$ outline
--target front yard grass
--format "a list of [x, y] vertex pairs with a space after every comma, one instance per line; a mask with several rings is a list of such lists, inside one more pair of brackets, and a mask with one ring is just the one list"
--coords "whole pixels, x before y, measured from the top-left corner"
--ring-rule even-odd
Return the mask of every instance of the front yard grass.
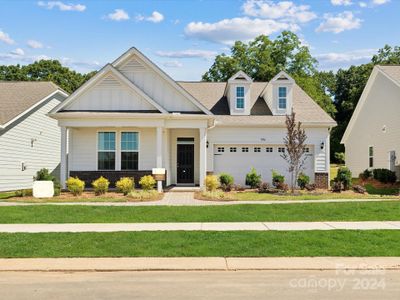
[[253, 204], [231, 205], [199, 206], [94, 206], [68, 205], [40, 205], [0, 207], [0, 224], [15, 223], [133, 223], [156, 222], [226, 222], [287, 221], [381, 221], [385, 220], [400, 221], [400, 201], [381, 201], [379, 202], [356, 202], [322, 203], [280, 204]]
[[203, 257], [228, 256], [232, 257], [319, 256], [400, 256], [400, 248], [398, 244], [400, 237], [400, 231], [382, 230], [359, 231], [351, 230], [335, 230], [331, 231], [282, 231], [256, 232], [252, 231], [216, 232], [175, 231], [167, 232], [124, 232], [102, 233], [20, 233], [14, 234], [0, 233], [0, 258], [53, 257], [180, 257]]

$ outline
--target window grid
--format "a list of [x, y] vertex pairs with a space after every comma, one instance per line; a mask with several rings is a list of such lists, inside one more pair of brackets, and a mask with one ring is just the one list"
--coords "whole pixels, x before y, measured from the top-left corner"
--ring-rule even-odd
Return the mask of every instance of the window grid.
[[310, 151], [311, 150], [307, 147], [305, 147], [304, 150], [305, 153], [309, 153]]
[[249, 152], [249, 147], [242, 147], [242, 152]]
[[138, 170], [139, 154], [139, 145], [138, 132], [121, 132], [121, 170]]
[[273, 152], [273, 148], [271, 147], [266, 147], [266, 152], [271, 153]]
[[237, 152], [237, 148], [235, 147], [230, 147], [230, 152]]
[[287, 88], [285, 87], [279, 87], [278, 92], [278, 105], [279, 109], [286, 109], [287, 101]]
[[257, 153], [261, 152], [261, 148], [259, 147], [254, 147], [254, 152], [259, 152]]
[[97, 164], [98, 170], [115, 170], [116, 153], [115, 144], [115, 140], [116, 136], [115, 132], [98, 132], [97, 159]]
[[244, 87], [236, 87], [236, 108], [239, 109], [244, 109]]
[[285, 148], [283, 147], [278, 147], [278, 152], [283, 153], [285, 152]]
[[374, 150], [373, 146], [369, 146], [369, 168], [373, 168], [374, 164]]
[[223, 147], [217, 147], [217, 152], [221, 152], [219, 153], [224, 152], [225, 148]]

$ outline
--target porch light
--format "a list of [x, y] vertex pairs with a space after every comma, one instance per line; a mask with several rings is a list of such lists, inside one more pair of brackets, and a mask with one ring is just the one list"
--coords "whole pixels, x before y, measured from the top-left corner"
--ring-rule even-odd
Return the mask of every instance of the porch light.
[[324, 149], [325, 143], [323, 142], [321, 142], [320, 147], [321, 150]]
[[209, 148], [209, 141], [207, 141], [206, 144], [206, 148]]

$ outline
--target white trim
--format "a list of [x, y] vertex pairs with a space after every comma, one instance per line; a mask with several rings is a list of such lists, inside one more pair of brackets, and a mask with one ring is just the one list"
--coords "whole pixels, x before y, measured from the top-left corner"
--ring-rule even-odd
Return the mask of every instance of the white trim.
[[212, 113], [203, 105], [188, 92], [175, 81], [172, 78], [156, 65], [142, 53], [138, 49], [134, 48], [131, 48], [123, 54], [112, 63], [112, 66], [116, 67], [122, 64], [122, 63], [133, 55], [137, 55], [144, 63], [165, 80], [180, 93], [184, 96], [207, 115], [212, 115]]
[[34, 109], [35, 108], [39, 106], [43, 103], [47, 101], [51, 97], [57, 94], [58, 93], [62, 95], [63, 96], [68, 97], [68, 94], [60, 90], [56, 90], [30, 107], [15, 117], [4, 124], [0, 124], [0, 129], [4, 129], [5, 128]]
[[229, 84], [230, 83], [239, 82], [239, 83], [243, 81], [241, 80], [237, 80], [237, 77], [244, 77], [246, 81], [251, 82], [253, 82], [253, 79], [247, 74], [243, 71], [241, 70], [237, 72], [232, 76], [228, 79]]
[[129, 88], [133, 91], [138, 94], [142, 97], [149, 103], [159, 110], [162, 114], [168, 114], [168, 111], [156, 102], [140, 89], [133, 83], [110, 64], [108, 64], [102, 69], [88, 81], [84, 84], [64, 101], [58, 105], [52, 110], [51, 110], [49, 114], [53, 114], [57, 113], [62, 109], [73, 102], [78, 97], [84, 93], [87, 90], [93, 86], [107, 75], [112, 74], [117, 77], [121, 83], [125, 84]]
[[291, 83], [295, 83], [295, 81], [289, 74], [284, 71], [280, 71], [279, 73], [272, 78], [270, 82], [283, 82], [280, 80], [279, 79], [282, 75], [286, 77], [288, 82]]

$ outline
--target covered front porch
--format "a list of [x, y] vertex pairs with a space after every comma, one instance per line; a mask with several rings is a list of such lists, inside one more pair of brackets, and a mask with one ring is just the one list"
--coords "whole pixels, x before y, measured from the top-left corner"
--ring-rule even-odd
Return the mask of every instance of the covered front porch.
[[210, 116], [177, 114], [162, 117], [158, 114], [154, 116], [148, 113], [144, 119], [143, 114], [137, 115], [126, 113], [86, 113], [85, 117], [79, 117], [84, 113], [76, 113], [67, 112], [59, 114], [59, 124], [61, 128], [61, 173], [60, 178], [64, 188], [66, 179], [70, 176], [76, 176], [85, 181], [87, 187], [91, 187], [91, 182], [98, 177], [103, 176], [110, 180], [112, 186], [121, 177], [134, 177], [137, 184], [141, 176], [151, 174], [153, 168], [166, 168], [166, 179], [163, 186], [177, 185], [188, 186], [203, 186], [206, 170], [207, 129], [212, 121]]

